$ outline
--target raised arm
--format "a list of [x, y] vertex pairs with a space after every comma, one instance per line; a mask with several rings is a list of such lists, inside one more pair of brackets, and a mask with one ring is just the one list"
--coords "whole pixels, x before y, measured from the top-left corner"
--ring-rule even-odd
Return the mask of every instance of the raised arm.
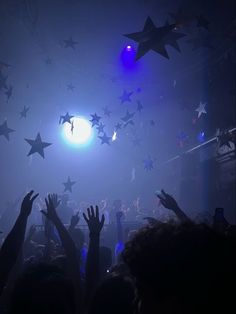
[[47, 199], [45, 199], [47, 210], [47, 212], [43, 211], [42, 212], [47, 218], [53, 222], [58, 232], [63, 247], [67, 258], [67, 266], [68, 274], [73, 282], [74, 284], [76, 296], [77, 306], [77, 312], [79, 311], [81, 304], [80, 278], [80, 274], [79, 259], [77, 255], [76, 247], [74, 242], [57, 214], [56, 209], [60, 202], [59, 202], [56, 194], [51, 194], [53, 195], [49, 195]]
[[164, 207], [173, 211], [181, 222], [191, 222], [191, 220], [183, 211], [179, 206], [175, 199], [170, 195], [164, 192], [166, 191], [162, 190], [161, 193], [163, 194], [159, 194], [157, 195], [161, 202], [161, 203]]
[[83, 216], [87, 223], [89, 230], [89, 247], [87, 256], [86, 269], [86, 287], [85, 306], [88, 306], [89, 302], [94, 291], [99, 281], [100, 274], [99, 259], [99, 251], [100, 237], [100, 233], [103, 227], [105, 218], [103, 214], [100, 222], [99, 215], [99, 210], [97, 205], [95, 212], [93, 206], [91, 207], [87, 209], [87, 217], [85, 213]]
[[2, 246], [0, 253], [0, 295], [5, 285], [10, 272], [16, 261], [21, 250], [24, 241], [27, 222], [29, 216], [32, 210], [32, 206], [35, 199], [37, 198], [38, 194], [33, 196], [33, 191], [32, 191], [26, 195], [23, 200], [21, 207], [20, 213], [12, 229], [6, 238]]

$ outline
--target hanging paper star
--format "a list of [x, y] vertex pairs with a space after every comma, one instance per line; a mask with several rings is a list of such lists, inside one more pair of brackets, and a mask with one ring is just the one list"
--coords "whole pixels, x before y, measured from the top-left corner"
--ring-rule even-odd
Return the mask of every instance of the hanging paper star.
[[199, 112], [198, 113], [198, 118], [200, 118], [202, 114], [206, 114], [207, 113], [205, 109], [206, 103], [203, 103], [201, 101], [198, 107], [195, 111]]
[[63, 124], [67, 122], [71, 124], [71, 120], [74, 116], [73, 115], [69, 115], [68, 111], [66, 114], [66, 115], [63, 116], [62, 114], [60, 117], [59, 124]]
[[229, 148], [233, 148], [231, 147], [232, 139], [232, 134], [228, 131], [219, 131], [218, 135], [217, 136], [217, 140], [219, 144], [219, 147], [222, 147], [227, 146]]
[[149, 156], [147, 156], [147, 158], [143, 160], [144, 165], [144, 169], [147, 171], [151, 171], [154, 167], [154, 160]]
[[107, 133], [104, 133], [103, 136], [99, 136], [99, 137], [101, 140], [101, 144], [107, 143], [106, 144], [110, 145], [110, 143], [111, 137], [109, 137], [105, 134]]
[[127, 102], [131, 102], [131, 99], [130, 98], [133, 93], [134, 92], [128, 92], [125, 90], [124, 89], [123, 94], [118, 98], [121, 100], [121, 104], [122, 104], [127, 101]]
[[104, 114], [105, 115], [108, 117], [110, 117], [111, 113], [112, 113], [107, 106], [103, 108]]
[[[173, 39], [173, 37], [167, 37], [168, 34], [170, 36], [172, 31], [175, 27], [175, 25], [166, 25], [162, 27], [157, 28], [154, 24], [150, 17], [149, 16], [146, 20], [143, 30], [143, 31], [125, 35], [123, 35], [139, 43], [138, 48], [136, 55], [136, 60], [140, 59], [144, 55], [151, 50], [155, 51], [156, 52], [169, 59], [169, 57], [165, 47], [165, 45], [170, 44], [170, 43]], [[178, 36], [178, 33], [176, 33], [176, 36]], [[169, 39], [169, 44], [166, 40], [168, 41]]]
[[126, 123], [130, 120], [132, 119], [135, 114], [136, 113], [130, 113], [127, 109], [126, 114], [123, 118], [120, 119]]
[[68, 177], [67, 182], [63, 183], [64, 187], [64, 192], [68, 191], [72, 193], [72, 187], [76, 182], [75, 181], [71, 181], [70, 177]]
[[203, 15], [198, 15], [196, 16], [197, 22], [197, 27], [201, 27], [206, 29], [207, 31], [209, 28], [209, 24], [211, 23], [207, 20], [206, 19]]
[[7, 100], [8, 102], [10, 98], [11, 98], [13, 90], [13, 86], [10, 85], [10, 86], [6, 88], [6, 90], [5, 95], [7, 96]]
[[71, 84], [68, 84], [67, 86], [67, 90], [72, 91], [74, 91], [75, 88], [76, 87]]
[[53, 144], [45, 142], [44, 141], [43, 143], [40, 135], [40, 133], [38, 133], [35, 140], [27, 139], [25, 139], [25, 140], [31, 147], [30, 151], [27, 156], [29, 156], [35, 153], [37, 153], [42, 157], [44, 158], [44, 149], [49, 146]]
[[4, 121], [3, 124], [0, 125], [0, 136], [4, 136], [9, 142], [9, 134], [13, 132], [15, 132], [15, 130], [9, 128], [7, 124], [7, 121]]
[[137, 111], [140, 113], [142, 111], [143, 107], [142, 103], [139, 101], [137, 101], [137, 105], [138, 103], [137, 107]]
[[25, 106], [24, 107], [23, 109], [20, 113], [20, 118], [24, 118], [22, 117], [26, 118], [27, 114], [27, 112], [28, 112], [30, 108]]
[[96, 113], [91, 115], [92, 119], [88, 120], [92, 123], [92, 127], [97, 126], [95, 125], [99, 125], [99, 122], [101, 118], [102, 117], [98, 116]]
[[78, 43], [72, 39], [72, 38], [71, 36], [68, 40], [64, 40], [64, 47], [67, 48], [73, 48], [71, 49], [75, 50], [75, 47]]
[[99, 123], [98, 127], [96, 129], [98, 130], [98, 134], [103, 133], [104, 133], [104, 131], [105, 125], [103, 123]]
[[115, 125], [115, 129], [118, 130], [122, 128], [122, 124], [118, 123]]

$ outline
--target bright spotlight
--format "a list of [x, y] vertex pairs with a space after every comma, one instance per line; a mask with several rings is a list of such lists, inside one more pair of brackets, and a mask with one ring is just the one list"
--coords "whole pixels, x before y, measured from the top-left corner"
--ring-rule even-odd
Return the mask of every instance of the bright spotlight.
[[87, 144], [91, 141], [93, 134], [92, 128], [90, 123], [89, 122], [89, 121], [84, 118], [80, 117], [75, 117], [71, 119], [71, 124], [67, 122], [63, 125], [63, 135], [66, 140], [72, 144], [79, 145], [83, 145]]

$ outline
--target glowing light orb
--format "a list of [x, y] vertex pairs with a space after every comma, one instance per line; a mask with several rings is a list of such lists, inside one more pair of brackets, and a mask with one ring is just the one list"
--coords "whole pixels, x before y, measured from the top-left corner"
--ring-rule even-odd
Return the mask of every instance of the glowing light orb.
[[133, 50], [132, 49], [132, 48], [129, 44], [127, 47], [126, 45], [126, 50], [129, 51]]
[[134, 48], [130, 45], [126, 45], [122, 50], [120, 55], [121, 61], [122, 62], [124, 67], [128, 69], [131, 69], [135, 67], [137, 63], [135, 60], [136, 52]]
[[117, 132], [115, 130], [112, 137], [112, 141], [115, 141], [117, 138]]
[[66, 122], [63, 126], [63, 135], [66, 140], [72, 144], [81, 145], [88, 144], [92, 138], [93, 133], [91, 125], [87, 119], [80, 117], [75, 117], [71, 119], [72, 124]]

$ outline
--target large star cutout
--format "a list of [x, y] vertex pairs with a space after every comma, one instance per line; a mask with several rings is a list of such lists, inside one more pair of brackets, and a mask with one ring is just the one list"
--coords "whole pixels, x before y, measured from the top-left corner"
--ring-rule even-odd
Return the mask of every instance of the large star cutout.
[[125, 102], [131, 102], [131, 98], [130, 98], [133, 93], [134, 92], [128, 92], [125, 90], [124, 89], [123, 94], [118, 98], [121, 100], [121, 104], [123, 104]]
[[195, 111], [198, 112], [198, 118], [200, 118], [202, 114], [206, 114], [207, 113], [205, 109], [206, 103], [203, 103], [201, 101], [198, 107]]
[[0, 136], [4, 136], [9, 142], [9, 134], [13, 132], [15, 132], [15, 130], [9, 128], [7, 124], [7, 121], [4, 121], [3, 124], [0, 125]]
[[226, 146], [231, 149], [232, 147], [231, 148], [231, 143], [233, 142], [232, 138], [232, 134], [228, 131], [220, 131], [217, 136], [217, 139], [219, 147], [223, 147]]
[[[170, 45], [171, 46], [179, 52], [180, 52], [180, 48], [178, 44], [177, 40], [184, 37], [185, 36], [186, 36], [185, 34], [174, 31], [172, 31], [168, 33], [167, 34], [165, 38], [165, 41], [166, 45]], [[166, 21], [166, 26], [170, 26], [171, 25], [167, 22]]]
[[44, 158], [44, 149], [49, 146], [53, 144], [45, 142], [44, 141], [43, 143], [40, 135], [40, 133], [38, 133], [35, 140], [27, 139], [24, 140], [31, 146], [31, 147], [30, 151], [27, 156], [29, 156], [35, 153], [37, 153], [42, 157]]
[[103, 133], [104, 133], [104, 131], [105, 125], [103, 123], [99, 123], [98, 127], [96, 129], [98, 130], [98, 134]]
[[147, 171], [151, 171], [154, 167], [154, 160], [149, 156], [147, 156], [147, 158], [143, 160], [144, 165], [144, 169]]
[[67, 182], [63, 183], [64, 187], [64, 192], [68, 191], [72, 193], [72, 187], [76, 182], [75, 181], [71, 181], [70, 177], [68, 177]]
[[126, 115], [122, 118], [121, 119], [122, 121], [126, 123], [130, 120], [132, 119], [135, 114], [136, 113], [130, 113], [127, 109]]
[[59, 124], [63, 124], [67, 122], [71, 124], [72, 123], [71, 120], [74, 116], [73, 115], [69, 115], [68, 111], [66, 114], [66, 115], [63, 116], [62, 114], [60, 117]]
[[107, 133], [104, 133], [103, 136], [99, 136], [99, 137], [101, 140], [101, 144], [105, 144], [103, 143], [110, 145], [110, 143], [111, 137], [109, 137], [105, 134]]
[[107, 106], [103, 108], [104, 115], [107, 115], [105, 116], [110, 117], [111, 113], [112, 113]]
[[[136, 54], [136, 60], [137, 60], [144, 56], [148, 51], [152, 50], [160, 54], [164, 57], [169, 59], [169, 56], [166, 50], [165, 45], [170, 44], [177, 46], [175, 42], [178, 38], [178, 33], [174, 32], [175, 36], [171, 34], [173, 29], [175, 28], [175, 24], [167, 25], [157, 28], [149, 16], [146, 20], [143, 31], [125, 35], [123, 35], [139, 43], [138, 50]], [[180, 36], [182, 37], [182, 33]]]
[[71, 36], [68, 40], [64, 40], [64, 47], [67, 48], [72, 48], [74, 50], [76, 45], [79, 44], [77, 42], [72, 39], [72, 38]]
[[92, 127], [97, 126], [95, 125], [99, 125], [99, 122], [101, 118], [102, 117], [98, 116], [96, 113], [91, 115], [92, 119], [88, 120], [92, 123]]
[[28, 112], [30, 108], [25, 106], [24, 107], [23, 109], [20, 113], [20, 118], [26, 118], [27, 114], [27, 112]]

